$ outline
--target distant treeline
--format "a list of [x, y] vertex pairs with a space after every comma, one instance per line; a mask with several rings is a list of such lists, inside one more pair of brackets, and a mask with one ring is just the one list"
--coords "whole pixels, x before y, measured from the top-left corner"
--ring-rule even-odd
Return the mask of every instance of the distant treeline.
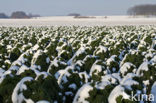
[[10, 15], [12, 16], [9, 16], [4, 13], [0, 13], [0, 18], [29, 18], [36, 17], [40, 17], [40, 15], [28, 14], [24, 13], [26, 12], [21, 11], [18, 11], [14, 12]]
[[146, 4], [142, 5], [137, 5], [128, 9], [127, 14], [129, 15], [138, 16], [136, 15], [150, 16], [156, 16], [156, 4]]

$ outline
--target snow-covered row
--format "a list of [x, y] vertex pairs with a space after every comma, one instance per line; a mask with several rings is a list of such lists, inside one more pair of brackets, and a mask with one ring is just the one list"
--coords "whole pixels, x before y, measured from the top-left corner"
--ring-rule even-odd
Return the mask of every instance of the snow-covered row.
[[[131, 97], [132, 93], [138, 97], [142, 94], [146, 95], [153, 94], [155, 97], [156, 67], [156, 26], [119, 26], [109, 27], [101, 26], [89, 27], [69, 26], [71, 27], [63, 26], [57, 27], [0, 27], [0, 98], [0, 103], [24, 103], [22, 102], [31, 103], [95, 103], [122, 103], [133, 102]], [[146, 98], [143, 98], [143, 101], [139, 101], [142, 103], [147, 103]]]

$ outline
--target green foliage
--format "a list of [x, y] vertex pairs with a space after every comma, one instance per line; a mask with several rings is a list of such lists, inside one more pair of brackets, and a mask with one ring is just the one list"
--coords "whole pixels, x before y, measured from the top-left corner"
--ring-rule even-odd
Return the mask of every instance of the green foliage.
[[2, 54], [7, 53], [7, 50], [5, 46], [4, 45], [0, 45], [0, 54]]
[[109, 69], [112, 73], [115, 72], [117, 72], [119, 70], [119, 66], [118, 62], [114, 61], [112, 61], [111, 61], [109, 66], [108, 64]]
[[86, 52], [82, 52], [81, 54], [74, 56], [76, 57], [72, 60], [75, 62], [79, 60], [83, 60], [86, 56]]
[[59, 96], [60, 89], [57, 83], [55, 78], [51, 76], [49, 76], [45, 78], [43, 78], [42, 74], [37, 80], [29, 82], [25, 82], [25, 83], [27, 86], [27, 90], [25, 90], [24, 89], [23, 94], [26, 98], [30, 98], [35, 102], [36, 102], [40, 100], [45, 100], [49, 101], [53, 103], [56, 99], [58, 102], [58, 103], [62, 103], [62, 98], [63, 97]]
[[92, 91], [89, 91], [89, 95], [91, 95], [87, 98], [85, 99], [90, 103], [108, 103], [108, 97], [112, 90], [113, 90], [114, 86], [112, 85], [108, 85], [104, 88], [106, 89], [98, 89], [94, 87]]
[[12, 62], [18, 59], [18, 58], [21, 54], [21, 50], [20, 52], [19, 48], [14, 48], [10, 54], [10, 58], [11, 62]]
[[143, 57], [141, 53], [136, 53], [134, 54], [129, 54], [127, 55], [125, 61], [124, 59], [124, 64], [126, 62], [130, 62], [136, 66], [138, 68], [141, 64], [143, 61], [144, 55]]
[[90, 69], [95, 61], [96, 61], [96, 58], [93, 56], [94, 57], [90, 56], [85, 56], [87, 57], [83, 60], [84, 62], [84, 63], [83, 71], [86, 71], [88, 74], [90, 71]]
[[47, 54], [50, 58], [52, 56], [56, 57], [58, 53], [56, 49], [57, 45], [56, 46], [57, 42], [52, 42], [50, 46], [48, 47], [47, 48]]
[[12, 93], [15, 87], [20, 80], [20, 76], [13, 76], [13, 77], [9, 75], [6, 75], [5, 79], [3, 81], [0, 85], [0, 101], [3, 101], [0, 103], [11, 103], [12, 102], [11, 99]]
[[149, 64], [148, 66], [149, 70], [147, 71], [142, 71], [139, 73], [144, 75], [141, 76], [141, 80], [144, 81], [149, 80], [149, 85], [147, 85], [148, 90], [147, 88], [147, 94], [150, 94], [152, 86], [156, 80], [155, 75], [156, 77], [156, 72], [155, 67], [156, 69], [156, 64], [154, 65]]
[[133, 70], [137, 68], [133, 65], [131, 65], [125, 69], [127, 69], [127, 71], [123, 73], [121, 73], [121, 77], [122, 75], [123, 77], [127, 75], [129, 73], [133, 73], [135, 71]]
[[150, 35], [149, 35], [143, 40], [149, 45], [153, 44], [152, 43], [152, 40]]
[[[92, 80], [96, 81], [100, 81], [101, 79], [101, 77], [107, 75], [103, 72], [105, 71], [107, 71], [106, 66], [102, 61], [97, 61], [96, 64], [97, 65], [101, 66], [102, 70], [101, 72], [96, 71], [98, 70], [93, 71], [92, 76]], [[108, 72], [106, 72], [106, 73], [107, 73]]]
[[31, 77], [35, 78], [36, 76], [35, 72], [33, 70], [29, 69], [30, 70], [25, 70], [24, 72], [20, 74], [20, 77], [24, 77], [22, 78], [29, 76], [27, 77]]
[[95, 56], [98, 56], [99, 58], [99, 59], [104, 60], [106, 60], [104, 59], [109, 57], [109, 54], [108, 49], [106, 52], [104, 51], [97, 53], [100, 49], [99, 47], [96, 51], [95, 49]]
[[48, 67], [49, 67], [50, 63], [47, 63], [46, 60], [48, 56], [44, 53], [42, 53], [42, 54], [38, 56], [37, 60], [35, 62], [36, 65], [40, 65], [41, 67], [41, 71], [47, 71]]
[[59, 66], [51, 65], [49, 69], [50, 69], [49, 72], [49, 73], [53, 75], [58, 71], [66, 68], [67, 66], [67, 64], [63, 63], [59, 61], [58, 60], [57, 65]]
[[123, 96], [121, 95], [117, 97], [116, 100], [117, 103], [137, 103], [137, 102], [129, 100], [130, 99], [123, 99]]
[[[71, 74], [68, 78], [68, 75], [67, 78], [68, 82], [62, 84], [63, 86], [63, 87], [62, 91], [66, 98], [65, 103], [71, 103], [69, 102], [73, 101], [75, 95], [78, 90], [82, 85], [82, 81], [80, 77], [79, 78], [79, 74], [75, 73], [70, 72], [72, 73]], [[76, 85], [76, 89], [72, 88], [71, 88], [68, 86], [72, 84], [75, 84]], [[66, 95], [65, 92], [71, 92], [74, 94], [72, 95]]]
[[41, 40], [38, 44], [41, 50], [42, 48], [43, 50], [47, 47], [50, 42], [50, 39], [49, 38], [45, 38]]
[[76, 40], [78, 41], [74, 41], [72, 44], [72, 47], [75, 47], [73, 48], [75, 52], [76, 51], [80, 48], [80, 41]]
[[35, 45], [37, 43], [37, 39], [35, 35], [36, 34], [32, 34], [30, 39], [29, 42], [33, 44], [31, 45]]

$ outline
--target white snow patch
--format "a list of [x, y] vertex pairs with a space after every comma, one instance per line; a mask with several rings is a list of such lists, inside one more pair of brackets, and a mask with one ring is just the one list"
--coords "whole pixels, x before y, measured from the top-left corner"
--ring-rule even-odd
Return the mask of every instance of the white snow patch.
[[100, 49], [95, 53], [98, 54], [104, 52], [104, 53], [107, 52], [108, 48], [101, 45], [96, 49]]
[[109, 59], [108, 58], [106, 62], [108, 66], [109, 65], [110, 65], [111, 62], [115, 61], [115, 57], [118, 57], [116, 55], [112, 55]]
[[69, 88], [73, 88], [75, 91], [77, 87], [76, 84], [72, 83], [74, 84], [70, 84], [69, 87]]
[[78, 56], [83, 53], [85, 52], [85, 47], [80, 47], [76, 52], [72, 58], [67, 62], [68, 65], [72, 65], [73, 63], [73, 59], [77, 56]]
[[24, 72], [26, 71], [24, 70], [29, 70], [29, 69], [26, 65], [22, 65], [17, 72], [17, 75], [19, 75]]
[[121, 95], [122, 95], [124, 99], [129, 99], [131, 97], [127, 94], [126, 94], [124, 90], [126, 90], [120, 85], [119, 85], [115, 87], [110, 94], [108, 98], [109, 103], [117, 103], [116, 100], [117, 97]]
[[35, 53], [34, 53], [31, 63], [31, 65], [35, 65], [33, 64], [35, 63], [37, 58], [38, 58], [39, 54], [40, 56], [42, 52], [43, 51], [39, 50]]
[[129, 73], [120, 81], [120, 85], [121, 85], [130, 90], [132, 90], [131, 86], [134, 85], [139, 85], [139, 83], [131, 78], [138, 76], [137, 75], [133, 73]]
[[[91, 77], [93, 72], [95, 75], [98, 75], [99, 72], [102, 72], [102, 67], [103, 66], [94, 64], [91, 68], [90, 73], [90, 75]], [[95, 71], [96, 71], [96, 72], [95, 73]]]
[[141, 71], [148, 71], [149, 70], [148, 65], [150, 63], [146, 62], [143, 62], [139, 67], [136, 74], [139, 75], [143, 76], [143, 73], [141, 74], [140, 75]]
[[85, 70], [84, 72], [80, 72], [79, 75], [81, 79], [85, 79], [85, 83], [88, 83], [88, 81], [90, 77]]
[[155, 63], [156, 63], [156, 55], [149, 61]]
[[[12, 96], [12, 102], [15, 103], [21, 103], [26, 100], [27, 100], [23, 95], [23, 93], [19, 93], [19, 92], [23, 92], [22, 91], [27, 89], [26, 85], [23, 83], [27, 81], [31, 81], [34, 79], [31, 77], [26, 77], [24, 78], [18, 83], [13, 91]], [[35, 103], [33, 101], [29, 99], [29, 103]]]
[[[136, 67], [132, 64], [133, 63], [128, 62], [124, 63], [121, 67], [119, 71], [122, 75], [123, 77], [124, 75], [128, 70], [129, 69], [132, 67]], [[136, 69], [133, 70], [135, 74], [136, 70]]]
[[0, 70], [0, 78], [2, 75], [5, 71], [5, 69], [4, 71], [1, 67]]
[[147, 81], [143, 81], [143, 82], [146, 86], [150, 84], [149, 80], [145, 80]]
[[50, 58], [48, 57], [47, 56], [46, 61], [47, 64], [50, 63]]
[[93, 90], [93, 87], [90, 86], [88, 82], [87, 84], [85, 84], [79, 89], [74, 98], [73, 103], [89, 103], [89, 102], [85, 100], [85, 99], [89, 97], [89, 91]]
[[156, 103], [156, 82], [155, 82], [152, 87], [151, 92], [152, 95], [154, 95], [154, 101], [152, 101], [152, 103]]
[[38, 49], [39, 47], [39, 45], [37, 43], [32, 49], [33, 51]]
[[42, 100], [37, 102], [35, 103], [49, 103], [51, 102], [44, 100]]
[[101, 79], [102, 77], [101, 82], [98, 83], [94, 86], [99, 89], [104, 89], [107, 85], [116, 84], [117, 83], [117, 79], [115, 78], [110, 74], [106, 75], [101, 77]]

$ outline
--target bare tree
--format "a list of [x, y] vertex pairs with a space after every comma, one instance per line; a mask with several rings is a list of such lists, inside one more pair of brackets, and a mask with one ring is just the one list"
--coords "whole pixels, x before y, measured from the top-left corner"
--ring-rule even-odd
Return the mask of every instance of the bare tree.
[[25, 12], [21, 11], [15, 11], [17, 12], [13, 12], [11, 15], [11, 18], [29, 18], [29, 16], [27, 16], [27, 14]]
[[70, 16], [76, 16], [74, 17], [82, 16], [78, 13], [71, 13], [67, 15]]
[[0, 18], [10, 18], [4, 13], [0, 13]]
[[137, 5], [133, 7], [128, 9], [127, 14], [135, 16], [135, 15], [139, 15], [150, 16], [155, 16], [156, 14], [156, 5], [152, 4], [147, 4], [145, 5]]

